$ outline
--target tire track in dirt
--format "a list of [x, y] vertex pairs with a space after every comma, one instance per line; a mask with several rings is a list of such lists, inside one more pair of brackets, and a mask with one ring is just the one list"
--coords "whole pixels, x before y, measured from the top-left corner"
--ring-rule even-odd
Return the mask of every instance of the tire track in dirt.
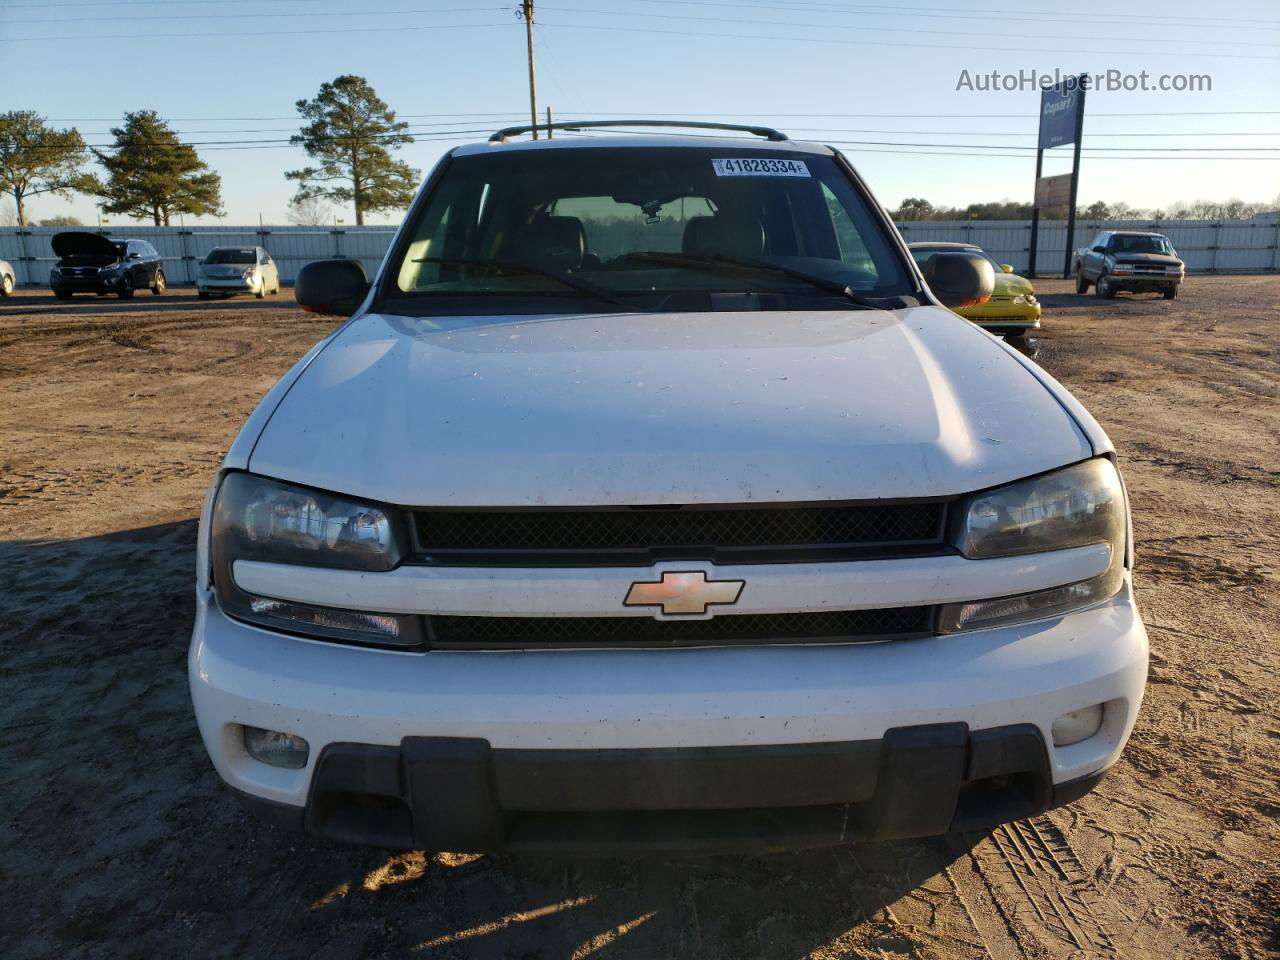
[[1006, 924], [1006, 936], [1021, 957], [1064, 954], [1094, 957], [1119, 956], [1111, 931], [1119, 924], [1096, 891], [1093, 878], [1083, 866], [1063, 831], [1046, 818], [1039, 817], [996, 827], [986, 842], [974, 848], [969, 857], [976, 871], [984, 881], [987, 895]]

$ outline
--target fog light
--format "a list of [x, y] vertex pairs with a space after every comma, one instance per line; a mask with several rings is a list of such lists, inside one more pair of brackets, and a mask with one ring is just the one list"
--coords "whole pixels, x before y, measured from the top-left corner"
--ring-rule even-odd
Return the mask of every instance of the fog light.
[[309, 754], [309, 746], [306, 740], [297, 736], [277, 731], [268, 730], [246, 725], [243, 729], [243, 739], [246, 750], [254, 759], [272, 766], [293, 769], [300, 769], [306, 766]]
[[1055, 747], [1063, 747], [1081, 742], [1095, 735], [1101, 727], [1103, 718], [1103, 704], [1095, 705], [1061, 715], [1053, 721], [1051, 728], [1052, 741]]

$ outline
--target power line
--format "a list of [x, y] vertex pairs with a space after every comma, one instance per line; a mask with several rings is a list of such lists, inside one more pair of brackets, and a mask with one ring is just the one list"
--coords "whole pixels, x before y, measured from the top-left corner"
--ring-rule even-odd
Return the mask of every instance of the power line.
[[[1039, 113], [953, 113], [933, 114], [911, 113], [798, 113], [721, 111], [708, 113], [695, 113], [678, 109], [671, 111], [628, 111], [608, 110], [578, 111], [573, 115], [581, 118], [614, 117], [659, 118], [681, 117], [692, 118], [798, 118], [873, 119], [1013, 119], [1038, 118]], [[1209, 111], [1097, 112], [1090, 112], [1087, 118], [1114, 117], [1245, 116], [1280, 116], [1280, 110], [1214, 110]], [[293, 120], [301, 119], [296, 115], [275, 116], [171, 117], [166, 119], [176, 122], [231, 122]], [[506, 118], [523, 116], [519, 109], [505, 112], [448, 114], [444, 113], [420, 114], [396, 113], [399, 118], [450, 118], [477, 119], [489, 117]], [[76, 122], [118, 122], [122, 117], [46, 117], [49, 122], [69, 123]]]
[[[497, 26], [507, 26], [506, 21], [496, 21], [488, 23], [443, 24], [385, 27], [350, 27], [327, 29], [277, 30], [269, 34], [247, 33], [219, 33], [216, 39], [220, 41], [231, 39], [271, 39], [286, 35], [305, 35], [402, 32], [459, 29], [491, 28]], [[171, 33], [107, 34], [96, 33], [77, 36], [66, 35], [31, 37], [0, 37], [0, 43], [55, 41], [59, 42], [74, 41], [129, 40], [138, 39], [212, 39], [208, 33]]]
[[[889, 16], [934, 19], [960, 19], [971, 20], [978, 16], [998, 17], [1003, 20], [1015, 20], [1048, 23], [1080, 23], [1079, 18], [1069, 18], [1019, 9], [1012, 10], [988, 9], [958, 12], [953, 8], [923, 7], [904, 7], [884, 4], [864, 5], [827, 4], [801, 0], [785, 6], [748, 0], [729, 2], [721, 0], [637, 0], [643, 3], [690, 6], [728, 7], [738, 9], [804, 10], [810, 12], [867, 16]], [[1090, 20], [1108, 20], [1125, 23], [1199, 29], [1219, 25], [1221, 29], [1238, 29], [1243, 26], [1264, 29], [1280, 29], [1280, 21], [1217, 18], [1155, 17], [1090, 12]]]
[[[787, 20], [763, 20], [678, 14], [639, 13], [629, 10], [625, 12], [579, 7], [552, 5], [545, 8], [552, 12], [581, 13], [596, 15], [639, 17], [651, 19], [721, 23], [733, 23], [743, 26], [780, 26], [796, 28], [808, 28], [901, 33], [901, 28], [890, 26], [873, 27], [860, 24], [843, 24], [821, 23]], [[1207, 41], [1201, 38], [1182, 40], [1162, 38], [1118, 37], [1114, 38], [1071, 35], [1056, 35], [1051, 39], [1064, 41], [1085, 40], [1101, 40], [1128, 45], [1134, 43], [1200, 45]], [[990, 31], [932, 30], [912, 26], [910, 33], [949, 36], [976, 36], [990, 38]], [[1209, 43], [1228, 44], [1232, 46], [1258, 46], [1275, 49], [1275, 42], [1248, 42], [1232, 38]], [[1030, 39], [1045, 39], [1044, 34], [1001, 32], [1001, 38]], [[1117, 50], [1109, 52], [1123, 53], [1128, 51]]]
[[[549, 23], [543, 21], [542, 26], [557, 29], [575, 29], [677, 36], [686, 38], [696, 36], [732, 39], [761, 40], [776, 44], [780, 41], [829, 45], [887, 47], [940, 50], [958, 52], [955, 46], [940, 44], [919, 44], [890, 41], [871, 41], [845, 40], [826, 37], [803, 37], [682, 30], [667, 30], [652, 28], [573, 23]], [[1280, 60], [1280, 56], [1192, 52], [1173, 52], [1147, 51], [1144, 56], [1172, 56], [1220, 59], [1259, 60], [1271, 61]], [[1020, 46], [1018, 52], [1028, 52], [1114, 56], [1120, 51], [1112, 50], [1060, 49]]]
[[[506, 11], [508, 7], [448, 7], [421, 9], [385, 10], [360, 10], [361, 16], [406, 15], [434, 15], [444, 13], [479, 13], [489, 11]], [[318, 11], [295, 11], [284, 13], [268, 13], [256, 12], [251, 15], [256, 19], [268, 18], [327, 17], [346, 17], [350, 15], [349, 11], [322, 12]], [[114, 22], [119, 20], [118, 16], [27, 19], [22, 20], [22, 24], [43, 23], [71, 24], [101, 22]], [[148, 14], [148, 20], [180, 21], [191, 20], [227, 20], [227, 14], [184, 14], [173, 15]]]
[[[877, 32], [901, 32], [897, 27], [802, 22], [787, 20], [762, 20], [675, 14], [661, 14], [553, 5], [550, 9], [554, 12], [568, 12], [612, 16], [629, 16], [656, 19], [738, 23], [745, 26], [776, 26], [828, 28]], [[361, 10], [361, 16], [416, 16], [463, 12], [506, 11], [507, 7], [473, 7], [412, 8]], [[1055, 40], [1085, 40], [1096, 39], [1125, 44], [1138, 43], [1197, 45], [1204, 42], [1200, 39], [1181, 40], [1166, 38], [1097, 38], [1086, 36], [1055, 36]], [[347, 11], [323, 11], [307, 10], [281, 13], [254, 12], [255, 19], [341, 17], [349, 15]], [[45, 23], [68, 24], [103, 22], [115, 22], [119, 17], [35, 18], [22, 20], [23, 25]], [[182, 14], [149, 14], [149, 20], [171, 21], [226, 20], [226, 14]], [[930, 30], [913, 27], [911, 33], [950, 36], [991, 36], [989, 31]], [[1235, 38], [1215, 42], [1238, 46], [1259, 46], [1273, 48], [1275, 43], [1243, 41]], [[1001, 37], [1042, 39], [1042, 34], [1001, 32]], [[749, 5], [738, 8], [763, 10], [786, 9], [768, 5]], [[732, 6], [728, 4], [706, 3], [705, 6]]]
[[[969, 12], [957, 12], [954, 8], [938, 7], [906, 7], [885, 4], [841, 3], [825, 3], [818, 0], [798, 0], [786, 6], [754, 0], [740, 0], [733, 2], [710, 0], [637, 0], [644, 3], [690, 6], [730, 7], [736, 9], [804, 10], [838, 15], [920, 17], [931, 18], [972, 19], [976, 16], [997, 16], [1005, 20], [1023, 20], [1045, 22], [1078, 23], [1080, 19], [1059, 17], [1052, 11], [1030, 11], [1019, 8], [1012, 9], [986, 8]], [[1141, 15], [1091, 12], [1090, 21], [1113, 20], [1150, 25], [1162, 25], [1180, 28], [1202, 29], [1215, 26], [1224, 29], [1238, 29], [1242, 26], [1267, 29], [1280, 29], [1280, 20], [1263, 20], [1243, 18], [1195, 17], [1168, 14], [1158, 18]], [[139, 7], [163, 5], [174, 6], [207, 6], [205, 0], [75, 0], [71, 2], [42, 3], [38, 2], [9, 3], [7, 9], [38, 7], [44, 9], [114, 6]], [[315, 0], [221, 0], [222, 4], [231, 3], [260, 7], [268, 3], [313, 3]]]
[[[921, 136], [935, 136], [956, 133], [978, 133], [987, 137], [1012, 137], [1035, 140], [1036, 132], [978, 131], [911, 130], [872, 128], [788, 127], [788, 133], [830, 133], [887, 134]], [[1191, 131], [1179, 133], [1163, 132], [1138, 132], [1132, 133], [1100, 132], [1090, 133], [1089, 138], [1137, 138], [1208, 137], [1280, 137], [1280, 130], [1233, 132], [1225, 131], [1203, 132]], [[172, 133], [178, 136], [275, 132], [290, 132], [298, 130], [299, 126], [263, 128], [232, 128], [193, 130], [189, 129], [171, 129]], [[595, 116], [562, 110], [558, 115], [564, 120], [585, 120]], [[409, 135], [416, 135], [417, 127], [453, 126], [447, 123], [415, 125]], [[108, 135], [110, 131], [81, 131], [85, 135]], [[521, 115], [512, 114], [507, 117], [512, 123], [524, 119]], [[435, 131], [422, 130], [426, 133]]]

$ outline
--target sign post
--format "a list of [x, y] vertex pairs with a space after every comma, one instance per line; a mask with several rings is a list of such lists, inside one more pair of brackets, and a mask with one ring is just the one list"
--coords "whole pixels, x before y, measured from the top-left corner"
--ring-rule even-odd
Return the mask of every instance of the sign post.
[[[1083, 74], [1042, 90], [1036, 165], [1035, 198], [1033, 205], [1028, 276], [1035, 277], [1040, 215], [1062, 206], [1067, 207], [1067, 232], [1063, 276], [1069, 276], [1071, 262], [1084, 110], [1085, 90], [1089, 77]], [[1067, 144], [1075, 145], [1072, 174], [1050, 177], [1041, 177], [1044, 151]]]

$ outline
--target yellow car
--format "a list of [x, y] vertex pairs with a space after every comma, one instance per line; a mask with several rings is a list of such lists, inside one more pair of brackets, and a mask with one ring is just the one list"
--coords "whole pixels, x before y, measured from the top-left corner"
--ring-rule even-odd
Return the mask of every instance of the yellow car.
[[908, 244], [911, 254], [922, 269], [932, 255], [945, 252], [965, 252], [978, 254], [990, 262], [995, 272], [995, 284], [992, 297], [986, 302], [975, 306], [959, 308], [955, 312], [989, 331], [1011, 339], [1024, 338], [1028, 332], [1040, 329], [1041, 306], [1034, 294], [1030, 281], [1013, 273], [1012, 265], [999, 263], [978, 245], [956, 242], [925, 241]]

